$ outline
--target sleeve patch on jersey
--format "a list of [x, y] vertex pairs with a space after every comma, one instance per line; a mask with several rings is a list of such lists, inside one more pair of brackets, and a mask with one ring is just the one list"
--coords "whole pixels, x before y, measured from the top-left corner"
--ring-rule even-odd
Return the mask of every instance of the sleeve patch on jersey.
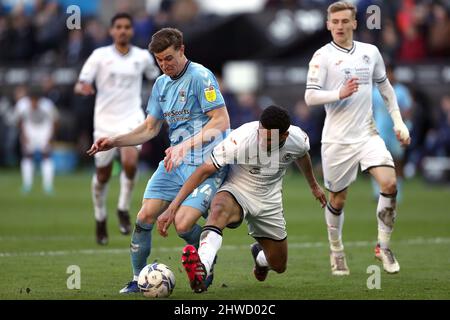
[[216, 101], [217, 97], [216, 91], [214, 87], [212, 86], [209, 87], [204, 89], [204, 91], [205, 97], [208, 102], [212, 102]]

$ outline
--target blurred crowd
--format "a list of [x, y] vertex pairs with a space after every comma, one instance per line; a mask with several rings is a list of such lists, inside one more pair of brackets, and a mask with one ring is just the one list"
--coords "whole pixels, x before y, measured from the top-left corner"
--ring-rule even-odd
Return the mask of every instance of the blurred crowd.
[[[83, 16], [81, 29], [69, 30], [66, 26], [67, 13], [60, 2], [52, 0], [35, 0], [31, 9], [20, 4], [7, 10], [0, 5], [0, 66], [22, 65], [52, 67], [69, 66], [79, 68], [94, 49], [112, 43], [107, 30], [109, 25], [97, 15]], [[365, 21], [367, 5], [380, 5], [382, 12], [382, 29], [370, 30], [360, 25], [356, 34], [358, 40], [377, 44], [388, 63], [404, 63], [430, 61], [448, 61], [450, 54], [450, 1], [416, 0], [382, 1], [378, 0], [358, 0], [359, 21]], [[450, 157], [450, 95], [445, 95], [436, 106], [423, 89], [407, 85], [412, 102], [410, 119], [413, 142], [405, 154], [405, 161], [412, 174], [420, 167], [421, 160], [428, 155]], [[43, 95], [52, 100], [61, 113], [61, 123], [56, 137], [56, 141], [66, 141], [75, 145], [81, 160], [87, 163], [92, 160], [85, 157], [84, 151], [91, 144], [92, 120], [94, 98], [74, 96], [70, 86], [58, 86], [49, 74], [43, 74], [39, 82]], [[153, 33], [160, 28], [169, 25], [183, 30], [194, 25], [198, 19], [213, 19], [210, 15], [205, 14], [196, 0], [163, 0], [149, 10], [134, 6], [132, 1], [115, 1], [115, 12], [128, 11], [134, 16], [134, 45], [146, 48]], [[17, 166], [20, 152], [13, 110], [16, 102], [27, 93], [26, 85], [19, 85], [7, 93], [0, 91], [0, 134], [3, 138], [0, 150], [0, 166]], [[228, 107], [233, 128], [258, 118], [263, 108], [273, 101], [260, 92], [234, 93], [221, 86]], [[308, 108], [301, 97], [297, 101], [288, 106], [295, 124], [303, 128], [309, 135], [313, 159], [316, 164], [320, 164], [320, 147], [321, 131], [325, 116], [323, 108]], [[331, 0], [266, 0], [265, 10], [309, 8], [320, 6], [325, 9]], [[161, 134], [157, 139], [145, 145], [142, 152], [142, 158], [153, 166], [157, 163], [168, 143]], [[145, 97], [142, 101], [147, 101], [150, 85], [146, 83]]]
[[[20, 2], [7, 12], [0, 4], [0, 46], [9, 50], [0, 50], [0, 64], [19, 62], [59, 65], [78, 65], [96, 48], [109, 43], [108, 26], [97, 16], [83, 16], [81, 29], [68, 30], [65, 26], [68, 15], [61, 4], [54, 0], [35, 0], [33, 6], [27, 9]], [[358, 20], [363, 26], [366, 19], [366, 8], [373, 4], [381, 7], [381, 30], [370, 30], [362, 26], [358, 29], [356, 34], [358, 39], [375, 44], [382, 48], [386, 57], [399, 63], [420, 61], [432, 58], [436, 59], [450, 57], [450, 0], [407, 0], [393, 1], [371, 0], [358, 0]], [[196, 21], [208, 19], [197, 0], [162, 0], [157, 8], [151, 12], [141, 8], [133, 6], [132, 2], [119, 2], [118, 10], [131, 12], [134, 16], [134, 25], [135, 31], [134, 44], [146, 48], [153, 33], [161, 27], [169, 25], [183, 29], [195, 25]], [[311, 8], [324, 8], [334, 0], [267, 0], [265, 10]]]

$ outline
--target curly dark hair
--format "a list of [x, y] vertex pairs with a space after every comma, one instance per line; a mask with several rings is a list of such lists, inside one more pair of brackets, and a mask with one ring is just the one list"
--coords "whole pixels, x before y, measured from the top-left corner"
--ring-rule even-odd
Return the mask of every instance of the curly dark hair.
[[289, 114], [287, 110], [278, 106], [272, 105], [266, 108], [265, 108], [260, 117], [260, 122], [265, 129], [278, 129], [280, 134], [285, 133], [289, 128], [291, 124], [291, 120]]

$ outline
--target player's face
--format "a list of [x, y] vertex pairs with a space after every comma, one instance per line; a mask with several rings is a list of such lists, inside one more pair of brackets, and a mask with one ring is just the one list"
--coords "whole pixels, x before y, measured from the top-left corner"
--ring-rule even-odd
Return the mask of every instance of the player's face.
[[38, 105], [39, 98], [37, 96], [34, 96], [30, 97], [30, 100], [32, 109], [35, 109], [33, 110], [37, 109]]
[[339, 45], [343, 46], [350, 45], [353, 39], [353, 32], [356, 28], [357, 24], [356, 20], [353, 18], [351, 10], [344, 10], [329, 14], [327, 22], [327, 28], [332, 34], [333, 41]]
[[130, 43], [131, 39], [133, 36], [133, 30], [130, 19], [125, 18], [118, 18], [114, 23], [110, 30], [110, 34], [113, 39], [114, 43], [118, 43], [120, 45], [127, 45]]
[[165, 50], [159, 53], [155, 53], [155, 57], [158, 64], [161, 69], [165, 75], [172, 77], [177, 76], [183, 69], [185, 65], [184, 50], [184, 45], [182, 45], [179, 50], [175, 50], [173, 46], [171, 46]]

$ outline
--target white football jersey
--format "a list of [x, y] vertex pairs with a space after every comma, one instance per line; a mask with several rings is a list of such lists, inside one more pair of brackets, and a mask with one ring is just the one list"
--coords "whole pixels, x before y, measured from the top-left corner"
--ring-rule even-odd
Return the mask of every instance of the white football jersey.
[[95, 49], [83, 66], [79, 77], [79, 81], [96, 84], [96, 96], [94, 116], [94, 128], [104, 134], [115, 134], [130, 131], [144, 121], [145, 115], [142, 106], [141, 91], [143, 74], [150, 79], [156, 78], [159, 74], [159, 70], [155, 64], [154, 60], [149, 51], [139, 48], [135, 46], [131, 46], [129, 52], [123, 56], [113, 45]]
[[314, 90], [338, 90], [344, 82], [353, 77], [358, 77], [359, 89], [350, 97], [325, 105], [326, 117], [322, 135], [322, 143], [333, 143], [350, 144], [368, 140], [370, 136], [377, 134], [373, 118], [372, 107], [372, 94], [373, 82], [381, 83], [387, 79], [384, 62], [377, 47], [370, 44], [354, 41], [351, 49], [342, 48], [332, 41], [315, 52], [309, 64], [306, 88]]
[[30, 97], [23, 97], [17, 101], [15, 109], [15, 119], [22, 122], [22, 128], [27, 139], [30, 140], [42, 140], [47, 143], [53, 132], [55, 120], [57, 121], [59, 114], [53, 102], [49, 98], [42, 97], [38, 100], [36, 109], [32, 108]]
[[231, 183], [243, 191], [257, 196], [281, 198], [282, 180], [288, 166], [296, 159], [304, 156], [309, 150], [309, 139], [306, 133], [296, 126], [289, 126], [289, 135], [282, 147], [273, 151], [268, 156], [266, 152], [258, 152], [257, 148], [260, 144], [258, 137], [259, 121], [253, 121], [245, 124], [234, 130], [220, 143], [213, 150], [210, 157], [213, 163], [218, 169], [229, 164], [230, 168], [226, 179], [227, 183]]

